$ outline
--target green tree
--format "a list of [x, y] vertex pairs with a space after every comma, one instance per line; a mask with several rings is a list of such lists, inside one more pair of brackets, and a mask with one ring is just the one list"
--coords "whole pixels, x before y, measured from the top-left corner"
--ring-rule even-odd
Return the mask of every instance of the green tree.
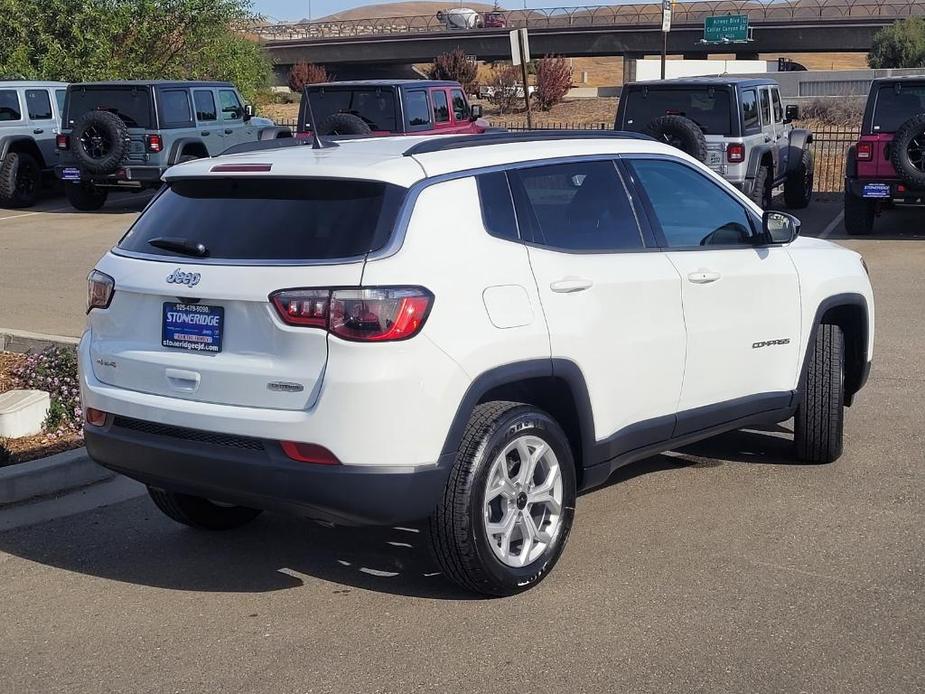
[[249, 99], [268, 83], [271, 66], [260, 45], [246, 36], [241, 29], [254, 19], [249, 0], [0, 0], [0, 75], [20, 75], [25, 78], [76, 81], [119, 79], [216, 79], [233, 81]]
[[925, 20], [918, 17], [913, 17], [908, 19], [899, 21], [890, 26], [880, 30], [874, 36], [868, 62], [871, 68], [902, 68], [925, 67]]

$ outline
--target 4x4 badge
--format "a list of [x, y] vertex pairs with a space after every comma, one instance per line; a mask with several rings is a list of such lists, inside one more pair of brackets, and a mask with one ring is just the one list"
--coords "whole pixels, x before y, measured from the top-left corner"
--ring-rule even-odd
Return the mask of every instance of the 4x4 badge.
[[183, 272], [178, 268], [166, 278], [166, 283], [183, 284], [192, 287], [198, 284], [201, 277], [200, 273], [191, 273]]

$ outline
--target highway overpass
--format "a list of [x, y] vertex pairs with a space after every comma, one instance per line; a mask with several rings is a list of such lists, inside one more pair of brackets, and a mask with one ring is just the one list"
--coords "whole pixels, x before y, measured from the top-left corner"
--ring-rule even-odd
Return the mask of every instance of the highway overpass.
[[[254, 31], [264, 39], [266, 48], [281, 77], [294, 62], [322, 63], [340, 74], [352, 67], [377, 68], [431, 62], [436, 55], [459, 48], [482, 61], [510, 59], [508, 31], [512, 27], [528, 26], [532, 55], [556, 54], [568, 57], [622, 56], [636, 59], [661, 52], [660, 5], [656, 4], [504, 11], [506, 27], [449, 31], [432, 16], [266, 25]], [[904, 16], [925, 15], [925, 0], [788, 0], [768, 3], [693, 2], [676, 4], [673, 26], [668, 38], [668, 52], [698, 59], [713, 53], [730, 53], [749, 58], [761, 53], [784, 54], [799, 52], [869, 52], [874, 33]], [[707, 46], [701, 43], [704, 17], [727, 12], [749, 14], [754, 40], [748, 43]]]

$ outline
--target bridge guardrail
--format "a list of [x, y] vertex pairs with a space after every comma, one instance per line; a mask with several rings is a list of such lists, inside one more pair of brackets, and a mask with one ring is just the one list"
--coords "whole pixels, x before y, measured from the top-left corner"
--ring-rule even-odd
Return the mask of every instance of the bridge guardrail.
[[[836, 20], [875, 18], [897, 18], [925, 15], [925, 0], [701, 0], [693, 2], [675, 2], [672, 20], [675, 25], [700, 25], [706, 17], [721, 14], [746, 14], [752, 22], [766, 21]], [[436, 33], [449, 31], [443, 21], [433, 14], [398, 17], [353, 19], [253, 25], [246, 31], [267, 41], [302, 39], [344, 38], [395, 34]], [[507, 28], [532, 28], [537, 29], [599, 26], [654, 25], [661, 24], [661, 5], [657, 3], [566, 7], [501, 10], [496, 13], [502, 15]], [[452, 30], [463, 32], [498, 31], [500, 27]]]

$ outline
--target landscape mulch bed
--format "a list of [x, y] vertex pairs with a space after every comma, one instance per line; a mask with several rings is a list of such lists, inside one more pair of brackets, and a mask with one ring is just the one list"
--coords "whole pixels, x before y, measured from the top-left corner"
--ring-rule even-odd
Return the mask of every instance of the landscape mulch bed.
[[[81, 447], [84, 439], [78, 434], [69, 432], [58, 436], [42, 433], [32, 436], [13, 439], [5, 438], [0, 438], [0, 467], [32, 460]], [[25, 360], [26, 355], [0, 352], [0, 393], [13, 389], [16, 385], [11, 375], [11, 371], [19, 364]]]

